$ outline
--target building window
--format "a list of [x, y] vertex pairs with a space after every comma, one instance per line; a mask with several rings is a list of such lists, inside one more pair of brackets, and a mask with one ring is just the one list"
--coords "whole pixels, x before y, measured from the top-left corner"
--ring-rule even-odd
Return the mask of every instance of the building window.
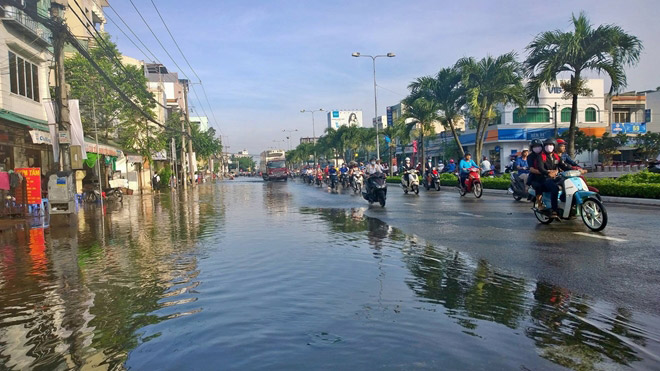
[[513, 123], [546, 123], [550, 122], [550, 111], [545, 108], [527, 108], [524, 115], [520, 112], [522, 111], [518, 108], [513, 111]]
[[561, 122], [565, 123], [566, 122], [570, 122], [571, 120], [571, 118], [572, 108], [565, 108], [561, 110]]
[[585, 110], [585, 122], [596, 122], [596, 111], [594, 108], [590, 107]]
[[14, 52], [8, 51], [9, 60], [10, 90], [12, 93], [26, 97], [38, 102], [39, 98], [38, 67], [13, 53]]
[[615, 109], [614, 114], [614, 122], [619, 123], [631, 122], [630, 121], [630, 113], [628, 110], [622, 111], [616, 111]]

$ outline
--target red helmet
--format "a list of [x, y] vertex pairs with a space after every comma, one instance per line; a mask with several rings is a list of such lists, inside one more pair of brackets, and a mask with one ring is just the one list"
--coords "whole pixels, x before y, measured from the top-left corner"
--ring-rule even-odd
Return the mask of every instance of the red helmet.
[[563, 144], [565, 145], [566, 143], [567, 142], [562, 139], [557, 139], [557, 145], [561, 145]]
[[454, 163], [454, 160], [452, 159], [450, 159], [450, 163]]

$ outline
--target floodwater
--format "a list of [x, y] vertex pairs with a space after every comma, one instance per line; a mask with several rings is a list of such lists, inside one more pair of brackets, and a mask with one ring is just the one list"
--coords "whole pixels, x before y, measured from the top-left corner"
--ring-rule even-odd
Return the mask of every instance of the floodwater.
[[363, 208], [343, 209], [309, 208], [295, 192], [296, 184], [237, 181], [203, 185], [183, 195], [166, 193], [153, 197], [125, 197], [124, 205], [108, 205], [104, 219], [96, 206], [81, 209], [79, 221], [70, 226], [64, 218], [53, 218], [47, 228], [22, 228], [0, 232], [0, 369], [173, 369], [488, 369], [660, 369], [660, 318], [582, 296], [557, 286], [512, 276], [449, 247], [435, 246], [365, 215]]

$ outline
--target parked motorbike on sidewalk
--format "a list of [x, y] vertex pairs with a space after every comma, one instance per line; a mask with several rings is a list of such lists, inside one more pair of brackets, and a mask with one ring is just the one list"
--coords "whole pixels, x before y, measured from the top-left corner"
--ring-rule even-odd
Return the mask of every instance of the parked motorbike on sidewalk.
[[405, 194], [408, 194], [408, 192], [414, 192], [415, 194], [419, 194], [419, 180], [417, 174], [417, 170], [413, 169], [409, 169], [411, 170], [406, 170], [401, 178], [401, 185]]
[[106, 188], [108, 189], [104, 189], [105, 199], [109, 201], [112, 201], [123, 202], [123, 193], [121, 189], [122, 188]]
[[480, 168], [473, 167], [469, 169], [469, 173], [465, 180], [463, 185], [461, 183], [459, 174], [459, 194], [462, 196], [469, 192], [472, 192], [476, 198], [481, 198], [483, 191], [483, 187], [481, 182], [480, 173]]
[[384, 208], [386, 201], [387, 187], [386, 178], [385, 174], [381, 173], [377, 173], [370, 176], [367, 180], [367, 187], [364, 188], [362, 192], [363, 198], [369, 202], [369, 204], [373, 204], [374, 202], [378, 202]]
[[[599, 194], [589, 190], [587, 185], [581, 177], [582, 173], [579, 169], [560, 172], [556, 180], [560, 187], [559, 198], [559, 210], [558, 214], [560, 219], [570, 219], [579, 215], [586, 226], [593, 231], [601, 231], [606, 227], [608, 220], [607, 212]], [[545, 208], [541, 210], [536, 207], [532, 208], [538, 221], [543, 224], [550, 224], [554, 220], [551, 216], [551, 204], [550, 193], [543, 193], [543, 204]], [[537, 196], [533, 188], [528, 191], [532, 197]]]
[[441, 187], [440, 181], [439, 174], [438, 170], [434, 167], [426, 174], [425, 186], [427, 191], [433, 188], [437, 191], [440, 191], [440, 185]]

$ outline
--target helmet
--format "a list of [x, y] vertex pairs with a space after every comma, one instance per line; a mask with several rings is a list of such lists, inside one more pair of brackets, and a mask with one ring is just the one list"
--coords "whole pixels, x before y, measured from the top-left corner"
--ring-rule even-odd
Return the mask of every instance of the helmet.
[[471, 156], [471, 153], [469, 152], [467, 152], [463, 155], [466, 156]]
[[543, 146], [543, 142], [539, 139], [533, 139], [530, 144], [530, 148], [532, 148], [538, 146]]
[[452, 159], [451, 158], [449, 162], [451, 163], [454, 163], [454, 160]]
[[557, 139], [556, 143], [559, 145], [565, 145], [566, 143], [566, 141], [562, 139]]
[[556, 147], [557, 147], [557, 143], [554, 138], [547, 138], [543, 143], [544, 147], [546, 145], [552, 145]]
[[405, 162], [410, 162], [410, 158], [408, 157], [406, 157], [405, 160]]

